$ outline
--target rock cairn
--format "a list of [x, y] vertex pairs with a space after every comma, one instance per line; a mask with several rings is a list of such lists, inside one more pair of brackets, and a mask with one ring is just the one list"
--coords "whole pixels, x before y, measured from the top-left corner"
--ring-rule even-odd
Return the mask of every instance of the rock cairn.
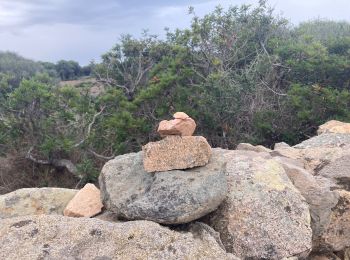
[[212, 154], [212, 150], [206, 139], [201, 136], [192, 136], [195, 130], [196, 125], [195, 121], [183, 112], [174, 113], [174, 119], [169, 121], [165, 120], [160, 122], [158, 132], [164, 139], [157, 142], [150, 142], [143, 147], [143, 152], [119, 156], [105, 165], [100, 176], [100, 186], [105, 207], [124, 219], [135, 220], [149, 220], [164, 224], [182, 224], [195, 220], [217, 209], [227, 194], [227, 184], [224, 165], [220, 155], [216, 153]]
[[197, 125], [193, 119], [183, 112], [178, 112], [173, 115], [174, 119], [172, 120], [165, 120], [161, 121], [158, 128], [158, 132], [164, 139], [157, 142], [151, 142], [143, 146], [144, 158], [144, 167], [147, 172], [153, 172], [166, 171], [178, 169], [187, 169], [208, 164], [211, 154], [211, 148], [206, 139], [201, 136], [192, 136]]
[[220, 259], [226, 260], [251, 259], [305, 259], [316, 260], [323, 259], [350, 260], [350, 124], [332, 120], [319, 127], [318, 135], [292, 147], [285, 143], [276, 144], [273, 150], [245, 143], [239, 144], [235, 150], [211, 149], [204, 137], [193, 135], [196, 126], [194, 120], [184, 113], [177, 112], [173, 120], [160, 122], [158, 132], [164, 138], [160, 141], [147, 144], [141, 152], [119, 155], [105, 164], [99, 177], [100, 192], [93, 184], [87, 184], [81, 191], [57, 188], [39, 188], [22, 189], [0, 196], [0, 259], [66, 259], [70, 258], [89, 259]]

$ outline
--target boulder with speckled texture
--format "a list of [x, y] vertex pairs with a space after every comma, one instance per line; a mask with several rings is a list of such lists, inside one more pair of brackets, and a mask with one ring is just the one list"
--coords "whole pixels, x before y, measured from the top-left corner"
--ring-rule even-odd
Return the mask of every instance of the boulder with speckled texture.
[[319, 127], [317, 131], [317, 132], [319, 135], [325, 133], [337, 133], [346, 134], [350, 134], [350, 123], [347, 123], [335, 120], [331, 120], [320, 126]]
[[221, 234], [221, 238], [226, 250], [243, 259], [281, 259], [285, 257], [298, 256], [302, 257], [307, 255], [311, 249], [312, 235], [310, 224], [310, 217], [308, 205], [300, 193], [293, 185], [281, 164], [264, 153], [260, 153], [249, 151], [223, 151], [226, 163], [229, 190], [226, 200], [220, 205], [218, 209], [203, 219]]
[[173, 115], [174, 119], [172, 120], [164, 120], [160, 122], [159, 126], [157, 131], [162, 137], [170, 135], [191, 136], [192, 136], [194, 132], [196, 127], [196, 123], [193, 119], [183, 112], [178, 112]]
[[143, 164], [146, 171], [150, 172], [167, 171], [177, 169], [187, 169], [206, 165], [209, 161], [211, 154], [211, 148], [206, 139], [201, 136], [186, 136], [182, 137], [178, 136], [169, 136], [162, 140], [157, 142], [151, 142], [143, 146], [144, 158]]
[[185, 171], [176, 170], [153, 173], [146, 172], [143, 167], [143, 152], [138, 152], [119, 156], [105, 164], [99, 177], [99, 181], [103, 202], [107, 210], [114, 212], [121, 218], [132, 220], [151, 220], [159, 223], [172, 224], [188, 223], [201, 217], [216, 209], [226, 196], [227, 190], [227, 183], [225, 173], [225, 163], [223, 162], [221, 153], [213, 153], [212, 157], [206, 166], [189, 169]]
[[39, 259], [93, 259], [97, 260], [128, 259], [208, 259], [217, 260], [215, 259], [232, 260], [237, 259], [231, 254], [226, 253], [217, 243], [214, 237], [208, 232], [203, 232], [196, 234], [189, 232], [179, 232], [173, 231], [156, 223], [147, 221], [134, 221], [122, 223], [112, 223], [96, 219], [82, 218], [72, 218], [61, 216], [27, 216], [25, 217], [0, 220], [0, 259], [20, 259], [24, 260]]
[[29, 215], [50, 214], [55, 214], [62, 215], [64, 209], [72, 198], [73, 198], [78, 191], [73, 189], [55, 188], [23, 188], [0, 196], [0, 218], [9, 218], [13, 217]]

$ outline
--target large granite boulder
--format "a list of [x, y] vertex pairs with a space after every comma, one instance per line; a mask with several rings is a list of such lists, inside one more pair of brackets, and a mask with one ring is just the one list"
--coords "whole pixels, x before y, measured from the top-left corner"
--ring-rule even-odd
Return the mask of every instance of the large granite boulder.
[[316, 249], [321, 247], [323, 242], [323, 236], [329, 226], [333, 208], [335, 207], [338, 202], [339, 196], [337, 192], [330, 189], [330, 183], [323, 177], [313, 175], [302, 167], [302, 162], [283, 157], [275, 157], [274, 159], [278, 161], [282, 165], [293, 184], [301, 193], [308, 203], [310, 209], [311, 221], [311, 225], [313, 233], [313, 248]]
[[138, 152], [119, 156], [105, 164], [99, 178], [101, 193], [104, 205], [109, 210], [116, 213], [119, 217], [131, 220], [151, 220], [159, 223], [172, 224], [186, 223], [192, 221], [201, 217], [216, 209], [225, 198], [227, 191], [227, 183], [225, 173], [225, 165], [222, 159], [222, 154], [214, 152], [209, 162], [206, 166], [190, 169], [183, 171], [177, 170], [154, 173], [149, 173], [144, 170], [143, 165], [143, 152]]
[[349, 150], [348, 154], [339, 158], [336, 159], [326, 164], [318, 171], [318, 175], [326, 178], [330, 180], [332, 184], [332, 188], [342, 189], [350, 191], [350, 150]]
[[209, 259], [237, 259], [232, 255], [225, 252], [217, 243], [215, 238], [211, 236], [209, 232], [202, 231], [198, 234], [187, 232], [179, 232], [173, 231], [156, 223], [147, 221], [134, 221], [122, 223], [114, 223], [88, 218], [72, 218], [61, 216], [29, 216], [0, 220], [0, 259], [20, 259], [24, 260], [39, 259], [92, 259], [97, 260], [128, 259]]
[[244, 259], [280, 259], [287, 257], [307, 255], [311, 248], [312, 236], [309, 208], [305, 200], [289, 179], [282, 165], [275, 160], [268, 154], [249, 151], [222, 151], [227, 163], [227, 174], [229, 191], [225, 201], [220, 205], [218, 209], [203, 219], [221, 234], [222, 241], [228, 251]]
[[340, 147], [346, 145], [350, 145], [350, 134], [338, 133], [324, 133], [324, 134], [316, 136], [313, 137], [304, 141], [299, 144], [298, 144], [293, 147], [300, 149], [308, 148], [327, 147]]
[[324, 134], [317, 136], [318, 140], [315, 141], [315, 143], [310, 143], [304, 147], [304, 142], [300, 144], [300, 148], [298, 145], [293, 147], [281, 146], [277, 146], [270, 154], [273, 156], [281, 156], [293, 159], [300, 160], [304, 163], [304, 167], [311, 172], [315, 174], [326, 165], [342, 157], [350, 154], [350, 144], [344, 144], [340, 141], [337, 145], [333, 146], [328, 144], [328, 134]]
[[55, 214], [62, 215], [65, 208], [69, 202], [75, 195], [79, 191], [74, 189], [54, 188], [23, 188], [0, 196], [0, 218], [8, 218], [27, 215], [50, 214]]
[[211, 148], [206, 139], [201, 136], [169, 136], [162, 140], [157, 142], [151, 142], [143, 146], [144, 158], [144, 167], [147, 172], [166, 171], [177, 169], [186, 169], [206, 165], [210, 159], [211, 153]]

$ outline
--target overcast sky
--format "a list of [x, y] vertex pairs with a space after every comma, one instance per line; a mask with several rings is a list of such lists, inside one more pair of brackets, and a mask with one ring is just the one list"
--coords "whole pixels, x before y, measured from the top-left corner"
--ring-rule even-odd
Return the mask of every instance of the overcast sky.
[[[0, 0], [0, 50], [9, 50], [14, 51], [26, 57], [38, 60], [55, 62], [61, 59], [72, 59], [78, 61], [83, 65], [87, 64], [92, 60], [98, 60], [100, 56], [114, 45], [122, 34], [128, 33], [136, 36], [140, 35], [142, 29], [148, 29], [153, 34], [163, 34], [164, 27], [175, 28], [183, 28], [189, 25], [191, 18], [187, 15], [188, 7], [193, 5], [197, 15], [203, 15], [213, 10], [215, 6], [220, 5], [224, 7], [245, 3], [255, 4], [258, 0], [201, 0], [171, 0], [80, 0]], [[274, 7], [277, 14], [281, 14], [295, 24], [317, 17], [350, 21], [350, 0], [270, 0], [270, 5]]]

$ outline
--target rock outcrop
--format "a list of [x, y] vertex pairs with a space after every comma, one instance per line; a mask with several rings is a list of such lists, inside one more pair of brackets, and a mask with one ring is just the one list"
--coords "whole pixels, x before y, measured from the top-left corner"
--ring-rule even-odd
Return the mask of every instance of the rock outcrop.
[[167, 171], [177, 169], [186, 169], [206, 165], [209, 161], [211, 154], [211, 148], [205, 138], [200, 136], [186, 136], [182, 137], [178, 136], [169, 136], [162, 140], [157, 142], [151, 142], [143, 146], [144, 157], [143, 159], [144, 167], [147, 172], [152, 172]]
[[55, 214], [62, 215], [64, 209], [68, 203], [75, 195], [79, 191], [74, 189], [54, 188], [23, 188], [10, 193], [6, 194], [0, 196], [0, 218], [10, 218], [19, 216], [32, 215], [47, 214], [45, 215]]
[[[174, 115], [171, 130], [162, 132], [163, 140], [145, 145], [142, 152], [122, 155], [106, 163], [99, 178], [101, 194], [95, 186], [89, 184], [80, 191], [54, 188], [24, 189], [0, 196], [0, 259], [204, 259], [278, 259], [286, 260], [309, 259], [318, 260], [325, 259], [350, 260], [350, 139], [349, 124], [333, 120], [319, 127], [319, 135], [292, 147], [285, 143], [277, 143], [272, 151], [260, 145], [254, 146], [247, 143], [238, 144], [237, 150], [212, 149], [204, 137], [192, 136], [196, 124], [185, 113], [179, 112]], [[64, 207], [66, 216], [84, 216], [84, 218], [71, 218], [62, 216]], [[98, 215], [103, 205], [104, 211]], [[164, 227], [154, 222], [171, 227]]]
[[145, 221], [136, 221], [121, 223], [111, 223], [95, 219], [81, 218], [71, 218], [60, 216], [46, 216], [30, 216], [0, 220], [0, 259], [83, 259], [105, 260], [110, 259], [190, 259], [232, 259], [236, 259], [233, 255], [226, 253], [217, 243], [215, 239], [209, 232], [198, 235], [188, 232], [176, 232], [153, 222]]
[[274, 159], [278, 161], [282, 165], [293, 184], [301, 193], [308, 203], [310, 209], [311, 221], [311, 225], [313, 233], [313, 239], [314, 247], [318, 247], [322, 236], [328, 227], [330, 222], [332, 211], [338, 202], [339, 196], [336, 191], [331, 191], [329, 183], [324, 178], [317, 176], [313, 176], [310, 172], [303, 168], [301, 162], [283, 157], [275, 157]]
[[335, 120], [331, 120], [320, 126], [319, 127], [317, 132], [319, 135], [322, 134], [327, 133], [350, 134], [350, 123], [347, 123]]
[[350, 191], [350, 152], [349, 150], [349, 154], [336, 159], [334, 161], [330, 162], [323, 167], [318, 171], [318, 175], [326, 178], [330, 180], [332, 190], [333, 189], [342, 189]]
[[329, 247], [331, 247], [334, 251], [338, 251], [343, 250], [350, 247], [350, 192], [343, 190], [338, 190], [336, 191], [339, 195], [339, 199], [336, 205], [332, 209], [332, 211], [329, 224], [325, 232], [322, 237], [324, 239], [324, 243]]
[[99, 180], [103, 202], [106, 208], [121, 217], [131, 220], [143, 219], [144, 220], [151, 220], [159, 223], [172, 224], [186, 223], [197, 219], [216, 209], [226, 196], [227, 190], [227, 185], [225, 173], [225, 165], [222, 159], [221, 153], [214, 152], [209, 162], [206, 166], [189, 169], [185, 171], [176, 170], [153, 173], [146, 172], [143, 167], [143, 152], [138, 152], [119, 156], [112, 160], [106, 163], [102, 170]]
[[259, 145], [255, 146], [248, 143], [240, 143], [236, 148], [236, 150], [243, 150], [259, 152], [271, 152], [271, 150], [261, 145]]
[[221, 239], [227, 250], [244, 259], [280, 259], [287, 257], [307, 255], [311, 248], [312, 233], [310, 225], [309, 208], [305, 200], [289, 179], [283, 167], [267, 153], [259, 153], [251, 151], [223, 151], [227, 164], [227, 174], [229, 191], [226, 199], [217, 210], [205, 218], [206, 222], [221, 234]]
[[313, 137], [302, 142], [301, 143], [294, 146], [296, 148], [302, 149], [309, 148], [317, 148], [321, 147], [326, 148], [324, 147], [330, 148], [337, 147], [341, 147], [345, 145], [350, 145], [350, 134], [336, 133], [324, 133], [324, 134], [316, 136]]
[[64, 211], [64, 216], [77, 217], [91, 217], [100, 213], [103, 206], [100, 196], [100, 191], [95, 185], [88, 183], [80, 190], [78, 192], [68, 204]]
[[[331, 121], [320, 127], [319, 135], [311, 138], [293, 147], [277, 147], [274, 151], [270, 153], [277, 161], [281, 156], [286, 157], [282, 160], [298, 159], [299, 164], [298, 168], [294, 162], [288, 165], [283, 164], [294, 185], [298, 188], [309, 204], [312, 219], [313, 241], [313, 259], [319, 256], [330, 256], [343, 251], [350, 247], [349, 243], [350, 209], [349, 205], [350, 179], [349, 163], [350, 157], [350, 133], [339, 129], [340, 123]], [[300, 167], [300, 161], [301, 163], [304, 167]]]

